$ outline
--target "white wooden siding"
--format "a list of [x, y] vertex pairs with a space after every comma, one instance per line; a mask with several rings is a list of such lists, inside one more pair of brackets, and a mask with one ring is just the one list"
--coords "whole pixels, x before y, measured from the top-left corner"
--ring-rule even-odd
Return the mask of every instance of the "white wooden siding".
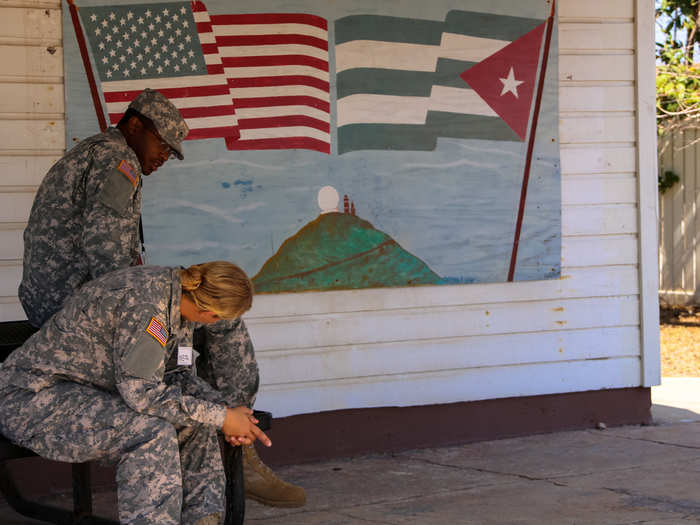
[[[560, 132], [562, 176], [562, 278], [550, 281], [365, 290], [259, 296], [246, 318], [256, 347], [263, 382], [258, 404], [280, 416], [326, 410], [378, 406], [427, 404], [647, 385], [657, 382], [658, 341], [653, 341], [654, 323], [647, 317], [639, 296], [650, 297], [641, 267], [655, 264], [655, 253], [639, 250], [650, 224], [641, 215], [643, 181], [656, 176], [640, 162], [638, 143], [644, 140], [638, 101], [645, 95], [635, 79], [653, 83], [640, 65], [638, 46], [647, 25], [654, 22], [652, 0], [560, 0], [559, 5]], [[4, 4], [0, 25], [0, 59], [6, 64], [0, 83], [0, 320], [24, 317], [14, 295], [21, 270], [22, 232], [34, 191], [46, 170], [64, 149], [62, 67], [59, 1]]]

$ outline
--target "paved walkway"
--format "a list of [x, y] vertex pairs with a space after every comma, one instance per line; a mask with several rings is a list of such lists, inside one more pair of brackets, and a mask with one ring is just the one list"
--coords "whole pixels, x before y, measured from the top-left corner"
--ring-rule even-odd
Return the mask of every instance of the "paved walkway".
[[[653, 390], [654, 426], [566, 432], [477, 443], [462, 446], [411, 451], [392, 455], [378, 455], [293, 466], [276, 469], [282, 477], [306, 487], [309, 503], [302, 509], [270, 509], [249, 501], [246, 523], [265, 525], [323, 525], [413, 524], [538, 525], [621, 525], [644, 524], [651, 525], [700, 524], [700, 378], [669, 378]], [[0, 522], [4, 525], [26, 525], [39, 523], [19, 517], [0, 505]], [[97, 504], [112, 513], [114, 493], [98, 494]]]

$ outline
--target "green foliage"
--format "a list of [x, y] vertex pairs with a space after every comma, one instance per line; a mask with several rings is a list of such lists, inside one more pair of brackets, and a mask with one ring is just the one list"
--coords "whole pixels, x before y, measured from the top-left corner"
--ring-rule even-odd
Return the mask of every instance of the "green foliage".
[[668, 170], [663, 173], [663, 175], [658, 175], [658, 183], [659, 193], [663, 194], [677, 182], [680, 180], [680, 177], [672, 171]]

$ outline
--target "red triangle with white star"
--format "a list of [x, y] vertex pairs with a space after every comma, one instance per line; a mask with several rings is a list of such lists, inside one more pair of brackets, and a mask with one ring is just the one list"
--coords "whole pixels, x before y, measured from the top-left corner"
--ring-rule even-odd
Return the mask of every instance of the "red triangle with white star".
[[534, 91], [545, 22], [492, 55], [463, 72], [460, 76], [506, 123], [523, 141], [527, 136], [527, 128]]

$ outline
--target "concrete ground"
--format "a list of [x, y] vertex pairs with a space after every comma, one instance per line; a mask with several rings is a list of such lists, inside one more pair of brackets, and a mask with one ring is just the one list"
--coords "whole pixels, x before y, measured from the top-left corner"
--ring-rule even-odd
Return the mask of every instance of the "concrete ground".
[[[301, 509], [275, 509], [248, 502], [246, 524], [284, 525], [452, 524], [505, 525], [514, 524], [649, 525], [700, 524], [700, 378], [666, 378], [652, 393], [655, 426], [576, 431], [476, 443], [462, 446], [417, 450], [390, 455], [376, 455], [280, 468], [275, 470], [282, 478], [306, 487], [308, 504]], [[40, 523], [19, 517], [0, 502], [0, 525], [27, 525]], [[95, 506], [114, 516], [114, 493], [97, 494]]]

